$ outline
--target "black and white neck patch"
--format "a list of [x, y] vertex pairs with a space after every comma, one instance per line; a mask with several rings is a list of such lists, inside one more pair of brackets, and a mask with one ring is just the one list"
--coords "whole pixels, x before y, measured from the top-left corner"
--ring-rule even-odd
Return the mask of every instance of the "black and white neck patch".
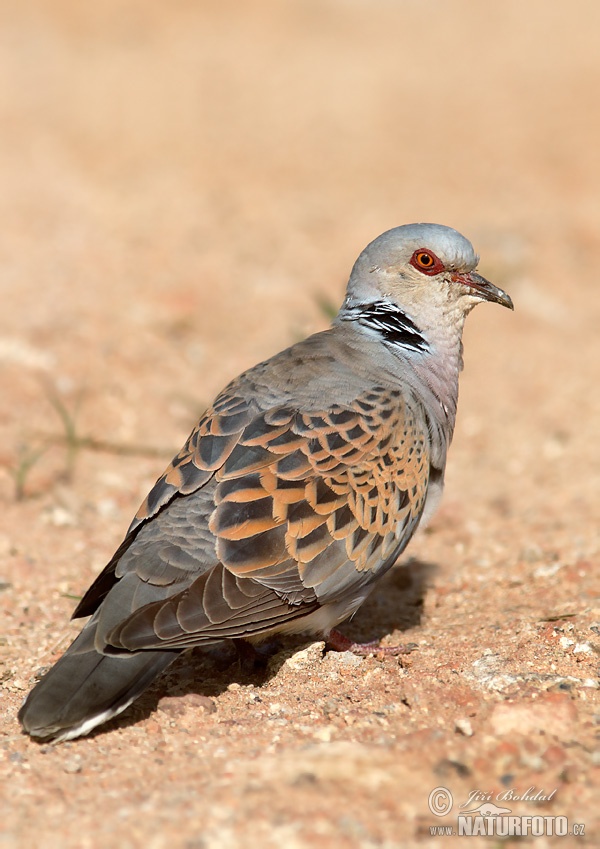
[[357, 305], [348, 309], [339, 317], [343, 320], [352, 320], [380, 335], [383, 340], [391, 344], [418, 351], [425, 352], [430, 350], [428, 343], [419, 329], [401, 308], [389, 302], [381, 300], [367, 304]]

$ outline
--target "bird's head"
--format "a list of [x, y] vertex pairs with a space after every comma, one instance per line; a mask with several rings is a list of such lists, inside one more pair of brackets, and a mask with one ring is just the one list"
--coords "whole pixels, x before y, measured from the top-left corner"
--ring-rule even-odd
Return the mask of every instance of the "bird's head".
[[369, 244], [359, 256], [353, 268], [348, 285], [345, 307], [355, 307], [378, 300], [391, 302], [407, 312], [417, 323], [422, 317], [427, 325], [439, 319], [440, 314], [454, 313], [459, 321], [479, 302], [492, 301], [513, 309], [512, 301], [506, 292], [491, 283], [475, 271], [479, 259], [469, 241], [453, 228], [434, 224], [410, 224], [388, 230]]

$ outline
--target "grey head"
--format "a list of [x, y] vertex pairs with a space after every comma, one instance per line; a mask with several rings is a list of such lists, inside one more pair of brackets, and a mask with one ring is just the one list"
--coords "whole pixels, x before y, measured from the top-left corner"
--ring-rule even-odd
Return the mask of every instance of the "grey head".
[[361, 306], [383, 301], [401, 308], [418, 324], [427, 326], [439, 321], [442, 315], [448, 318], [453, 314], [458, 322], [480, 301], [493, 301], [512, 309], [512, 301], [506, 293], [475, 272], [479, 258], [469, 240], [452, 228], [437, 224], [421, 223], [401, 226], [388, 230], [367, 245], [354, 264], [348, 285], [346, 298], [340, 317], [348, 310], [355, 310]]

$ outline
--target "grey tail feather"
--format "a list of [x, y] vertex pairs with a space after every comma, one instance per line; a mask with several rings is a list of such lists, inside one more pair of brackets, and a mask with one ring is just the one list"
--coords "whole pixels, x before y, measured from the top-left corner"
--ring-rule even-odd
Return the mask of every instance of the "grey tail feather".
[[80, 653], [67, 652], [32, 690], [19, 712], [19, 719], [25, 731], [33, 737], [55, 741], [66, 740], [86, 734], [95, 727], [121, 712], [138, 697], [167, 666], [175, 660], [180, 652], [166, 651], [141, 652], [136, 654], [110, 656], [101, 654], [93, 650]]

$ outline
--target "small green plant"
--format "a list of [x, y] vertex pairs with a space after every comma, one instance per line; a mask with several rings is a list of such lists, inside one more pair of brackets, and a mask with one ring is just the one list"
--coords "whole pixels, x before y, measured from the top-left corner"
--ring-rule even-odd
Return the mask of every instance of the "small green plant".
[[42, 445], [34, 446], [27, 444], [22, 444], [18, 446], [15, 464], [7, 466], [7, 470], [14, 482], [14, 490], [15, 500], [21, 501], [25, 498], [26, 492], [26, 484], [29, 474], [35, 465], [43, 455], [47, 449], [47, 445]]
[[65, 470], [60, 474], [59, 479], [68, 483], [72, 482], [78, 455], [81, 450], [86, 450], [124, 456], [135, 456], [165, 458], [170, 456], [174, 453], [171, 449], [137, 444], [124, 444], [98, 439], [90, 435], [80, 433], [78, 429], [78, 418], [84, 393], [81, 389], [76, 394], [73, 404], [68, 406], [54, 383], [43, 381], [46, 397], [57, 414], [62, 424], [62, 434], [37, 434], [35, 442], [25, 441], [18, 446], [15, 461], [6, 464], [6, 468], [14, 483], [14, 499], [20, 501], [27, 497], [26, 485], [30, 473], [39, 460], [51, 446], [64, 445], [66, 450]]
[[77, 418], [80, 410], [83, 394], [82, 390], [75, 395], [75, 400], [72, 410], [68, 408], [54, 384], [47, 382], [45, 386], [47, 398], [61, 420], [64, 431], [64, 441], [66, 448], [66, 457], [65, 470], [62, 476], [63, 480], [68, 483], [72, 482], [78, 453], [82, 446], [84, 441], [77, 432]]

